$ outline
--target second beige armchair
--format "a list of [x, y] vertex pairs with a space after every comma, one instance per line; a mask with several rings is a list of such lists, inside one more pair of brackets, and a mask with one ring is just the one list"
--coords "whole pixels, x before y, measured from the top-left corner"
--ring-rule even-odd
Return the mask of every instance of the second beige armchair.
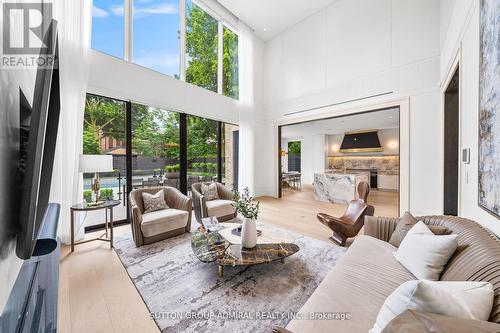
[[[132, 191], [129, 196], [129, 202], [131, 214], [131, 225], [133, 238], [136, 246], [153, 243], [161, 240], [179, 235], [186, 232], [190, 232], [191, 226], [192, 204], [192, 200], [175, 188], [165, 186], [163, 187], [154, 187], [137, 189]], [[143, 192], [154, 194], [161, 190], [164, 190], [164, 198], [169, 208], [148, 213], [144, 213], [142, 194]]]
[[[232, 192], [221, 183], [216, 183], [218, 195], [218, 199], [208, 201], [201, 193], [201, 183], [196, 183], [191, 186], [194, 209], [196, 220], [201, 223], [201, 219], [207, 217], [217, 217], [218, 221], [222, 222], [234, 219], [237, 215], [235, 207], [233, 206], [234, 200], [234, 196]], [[210, 181], [202, 184], [211, 185]]]

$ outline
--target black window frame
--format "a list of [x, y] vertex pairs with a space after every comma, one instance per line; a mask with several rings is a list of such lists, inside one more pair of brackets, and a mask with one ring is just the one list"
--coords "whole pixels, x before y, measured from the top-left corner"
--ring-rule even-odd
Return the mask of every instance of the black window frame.
[[[111, 99], [121, 102], [125, 104], [126, 117], [125, 121], [126, 143], [126, 193], [124, 197], [127, 209], [127, 220], [114, 221], [114, 226], [130, 223], [130, 208], [128, 204], [129, 195], [132, 190], [132, 114], [132, 105], [135, 104], [149, 105], [147, 104], [92, 93], [86, 93], [86, 96], [93, 96]], [[175, 111], [171, 111], [179, 113], [179, 136], [180, 184], [180, 191], [186, 195], [188, 194], [187, 181], [188, 166], [187, 159], [187, 117], [192, 115], [191, 114]], [[234, 124], [216, 120], [217, 122], [217, 181], [222, 182], [222, 146], [223, 124]], [[104, 223], [85, 227], [85, 232], [89, 232], [104, 229]], [[213, 120], [210, 118], [204, 117], [204, 118]]]

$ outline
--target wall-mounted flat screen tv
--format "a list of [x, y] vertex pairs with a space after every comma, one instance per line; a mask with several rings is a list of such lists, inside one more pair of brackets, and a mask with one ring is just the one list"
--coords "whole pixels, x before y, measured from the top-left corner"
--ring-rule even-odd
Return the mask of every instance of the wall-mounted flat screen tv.
[[48, 203], [53, 166], [60, 109], [57, 28], [57, 22], [53, 19], [44, 36], [44, 44], [49, 48], [49, 53], [43, 53], [43, 58], [52, 59], [37, 68], [32, 106], [29, 104], [22, 90], [20, 90], [20, 132], [19, 177], [21, 185], [19, 220], [19, 228], [16, 251], [17, 256], [22, 259], [27, 259], [31, 257], [36, 240]]

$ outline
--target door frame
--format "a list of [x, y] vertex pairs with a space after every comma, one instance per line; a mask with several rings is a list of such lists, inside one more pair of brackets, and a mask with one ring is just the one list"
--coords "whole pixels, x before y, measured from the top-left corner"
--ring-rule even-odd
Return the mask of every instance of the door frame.
[[[442, 151], [441, 170], [444, 170], [445, 161], [444, 160], [444, 135], [445, 113], [445, 99], [446, 91], [456, 71], [458, 70], [459, 78], [459, 94], [458, 129], [458, 152], [459, 156], [458, 171], [458, 176], [457, 183], [458, 181], [457, 213], [458, 217], [462, 215], [462, 202], [461, 196], [463, 184], [462, 179], [462, 174], [464, 167], [461, 160], [462, 154], [462, 75], [461, 70], [462, 66], [461, 59], [462, 46], [460, 44], [450, 65], [441, 86], [441, 116], [442, 128], [441, 143]], [[444, 174], [443, 172], [441, 184], [442, 182], [441, 212], [444, 212]]]
[[410, 104], [410, 100], [409, 96], [405, 96], [386, 100], [385, 101], [364, 103], [356, 102], [346, 104], [339, 106], [329, 106], [322, 109], [320, 113], [301, 115], [296, 114], [292, 116], [284, 117], [274, 123], [274, 132], [275, 144], [274, 146], [277, 151], [274, 155], [279, 158], [275, 158], [274, 163], [275, 173], [279, 176], [275, 179], [274, 194], [275, 197], [281, 197], [281, 181], [275, 181], [280, 178], [281, 162], [280, 156], [281, 138], [281, 127], [294, 124], [316, 120], [336, 118], [353, 115], [399, 107], [399, 157], [400, 161], [399, 184], [399, 212], [401, 216], [407, 211], [411, 211], [410, 202]]

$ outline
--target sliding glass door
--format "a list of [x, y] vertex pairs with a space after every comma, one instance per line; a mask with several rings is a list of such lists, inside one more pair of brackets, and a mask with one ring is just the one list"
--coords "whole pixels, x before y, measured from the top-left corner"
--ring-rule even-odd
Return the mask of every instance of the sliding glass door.
[[186, 120], [187, 142], [187, 150], [186, 154], [187, 164], [187, 191], [191, 192], [191, 185], [200, 181], [205, 182], [217, 181], [218, 159], [218, 122], [213, 120], [208, 119], [195, 116], [188, 115]]
[[[101, 198], [119, 200], [123, 203], [114, 209], [114, 221], [126, 220], [127, 216], [126, 201], [126, 127], [126, 102], [114, 99], [89, 94], [86, 98], [84, 117], [83, 142], [83, 154], [89, 155], [111, 155], [113, 159], [113, 172], [99, 173], [100, 179]], [[102, 225], [105, 221], [105, 215], [103, 210], [89, 212], [86, 216], [85, 225], [88, 229], [96, 225]], [[94, 175], [91, 173], [83, 175], [83, 195], [84, 201], [88, 202], [92, 201], [92, 182]]]
[[221, 161], [222, 165], [221, 169], [222, 177], [222, 181], [229, 189], [237, 189], [238, 185], [238, 171], [239, 165], [238, 161], [239, 141], [239, 126], [227, 123], [222, 123], [221, 140]]
[[179, 137], [179, 113], [139, 104], [132, 104], [131, 120], [132, 124], [132, 151], [131, 155], [132, 175], [132, 188], [163, 186], [163, 185], [175, 187], [180, 189], [180, 160]]
[[[113, 172], [101, 173], [101, 195], [105, 199], [116, 199], [123, 203], [114, 210], [114, 222], [127, 222], [127, 196], [130, 191], [137, 188], [164, 186], [174, 187], [185, 193], [190, 194], [192, 184], [201, 181], [205, 182], [218, 181], [224, 184], [230, 189], [237, 188], [238, 172], [238, 126], [209, 119], [126, 101], [88, 94], [86, 100], [83, 140], [83, 154], [107, 154], [113, 157]], [[88, 212], [85, 224], [87, 230], [102, 226], [105, 220], [105, 215], [98, 212]], [[91, 185], [94, 174], [84, 174], [84, 199], [91, 201]]]

